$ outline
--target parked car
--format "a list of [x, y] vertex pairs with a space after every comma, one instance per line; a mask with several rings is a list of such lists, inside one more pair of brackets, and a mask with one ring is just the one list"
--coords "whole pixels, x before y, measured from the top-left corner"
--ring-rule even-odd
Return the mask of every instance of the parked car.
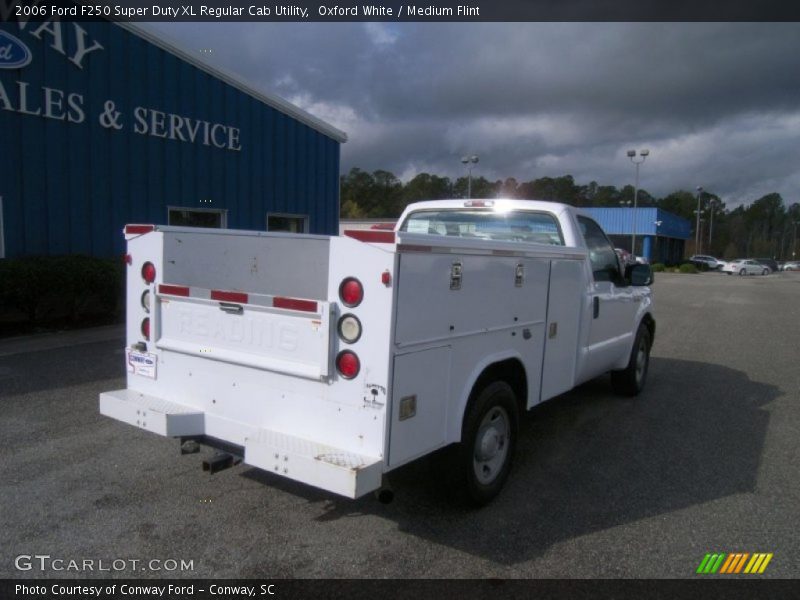
[[774, 259], [768, 258], [755, 258], [756, 261], [763, 265], [769, 267], [771, 272], [777, 272], [779, 269], [778, 263]]
[[781, 270], [786, 271], [800, 271], [800, 262], [794, 261], [788, 261], [783, 264]]
[[706, 265], [709, 270], [716, 270], [721, 268], [724, 262], [712, 256], [706, 255], [693, 255], [687, 260], [691, 263], [698, 267], [703, 267], [701, 266]]
[[766, 275], [770, 273], [770, 268], [754, 259], [738, 259], [725, 263], [722, 268], [722, 271], [729, 274], [748, 275], [755, 274]]

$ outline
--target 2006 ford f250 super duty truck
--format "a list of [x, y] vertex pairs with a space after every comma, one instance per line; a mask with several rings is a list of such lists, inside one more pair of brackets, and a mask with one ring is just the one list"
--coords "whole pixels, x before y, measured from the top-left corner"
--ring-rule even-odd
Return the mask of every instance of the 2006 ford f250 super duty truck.
[[353, 498], [380, 489], [385, 473], [444, 446], [455, 444], [452, 468], [468, 500], [483, 505], [497, 494], [509, 474], [521, 412], [610, 370], [612, 387], [625, 395], [639, 394], [645, 383], [655, 330], [648, 265], [620, 266], [615, 250], [597, 223], [573, 207], [552, 202], [509, 200], [449, 200], [413, 204], [406, 208], [394, 231], [353, 231], [342, 237], [137, 225], [127, 225], [127, 388], [100, 394], [100, 413], [149, 431], [226, 450], [204, 465], [212, 470], [238, 459], [264, 470]]

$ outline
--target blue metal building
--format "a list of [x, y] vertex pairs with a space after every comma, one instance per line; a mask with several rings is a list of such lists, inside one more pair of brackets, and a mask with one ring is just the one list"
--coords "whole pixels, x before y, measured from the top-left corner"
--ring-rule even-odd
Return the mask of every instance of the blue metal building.
[[[669, 264], [678, 263], [683, 259], [685, 242], [692, 235], [692, 225], [688, 220], [658, 208], [647, 207], [633, 208], [603, 207], [599, 208], [584, 208], [600, 225], [617, 247], [625, 249], [638, 256], [643, 256], [651, 261]], [[636, 250], [631, 250], [632, 236], [635, 232], [636, 238]]]
[[347, 135], [284, 100], [253, 90], [240, 80], [217, 70], [139, 27], [108, 22], [74, 23], [55, 20], [42, 23], [0, 22], [0, 256], [83, 254], [106, 256], [123, 253], [122, 226], [131, 222], [299, 231], [336, 235], [338, 230], [340, 145]]

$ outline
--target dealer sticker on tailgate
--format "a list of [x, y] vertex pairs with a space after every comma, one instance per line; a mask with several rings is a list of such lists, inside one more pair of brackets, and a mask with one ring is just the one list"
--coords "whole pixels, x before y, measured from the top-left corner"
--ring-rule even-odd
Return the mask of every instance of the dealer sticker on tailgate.
[[150, 378], [155, 379], [156, 377], [157, 355], [138, 351], [128, 348], [127, 351], [127, 368], [128, 372]]

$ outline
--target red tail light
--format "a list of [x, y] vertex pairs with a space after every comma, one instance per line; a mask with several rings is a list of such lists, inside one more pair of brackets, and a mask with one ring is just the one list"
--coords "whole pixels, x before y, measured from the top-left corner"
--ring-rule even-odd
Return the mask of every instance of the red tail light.
[[156, 276], [156, 270], [154, 265], [150, 262], [146, 262], [143, 266], [141, 272], [142, 276], [146, 283], [150, 284], [155, 280]]
[[357, 376], [360, 370], [360, 363], [359, 359], [355, 353], [346, 349], [338, 354], [336, 360], [336, 367], [339, 374], [346, 379], [352, 379]]
[[141, 324], [141, 332], [145, 339], [149, 341], [150, 339], [150, 318], [145, 318]]
[[343, 280], [341, 284], [340, 283], [339, 293], [341, 301], [348, 307], [354, 307], [359, 305], [363, 299], [363, 287], [359, 280], [352, 277], [350, 277]]

